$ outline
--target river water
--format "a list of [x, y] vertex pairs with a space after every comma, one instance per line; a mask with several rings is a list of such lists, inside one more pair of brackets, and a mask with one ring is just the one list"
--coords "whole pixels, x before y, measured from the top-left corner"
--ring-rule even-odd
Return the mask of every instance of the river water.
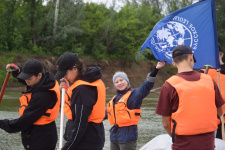
[[[160, 134], [164, 134], [166, 133], [162, 126], [161, 120], [161, 116], [157, 115], [154, 113], [157, 103], [159, 94], [154, 93], [150, 93], [144, 100], [142, 106], [142, 112], [140, 121], [138, 127], [138, 143], [137, 148], [139, 149], [140, 148], [146, 143], [156, 136]], [[18, 109], [20, 105], [18, 98], [21, 95], [20, 92], [5, 92], [3, 99], [0, 105], [0, 120], [5, 119], [15, 119], [19, 117]], [[9, 134], [3, 130], [0, 129], [0, 150], [22, 150], [24, 149], [22, 145], [21, 140], [20, 133], [17, 133]], [[105, 129], [105, 134], [106, 138], [105, 145], [103, 150], [109, 150], [110, 141], [109, 138], [109, 130], [111, 126], [109, 124], [107, 120], [103, 121]], [[57, 126], [58, 130], [58, 134], [59, 136], [60, 120], [60, 112], [56, 121]], [[107, 102], [111, 99], [113, 95], [111, 94], [107, 94]], [[57, 148], [59, 144], [57, 142]]]

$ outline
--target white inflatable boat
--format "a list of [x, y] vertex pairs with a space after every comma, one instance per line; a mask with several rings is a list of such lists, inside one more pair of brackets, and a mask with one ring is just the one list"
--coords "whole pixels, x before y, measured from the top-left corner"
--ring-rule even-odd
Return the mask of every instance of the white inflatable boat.
[[[173, 150], [171, 149], [172, 141], [171, 137], [167, 134], [162, 134], [157, 136], [147, 143], [142, 147], [138, 150]], [[215, 150], [225, 150], [225, 141], [224, 141], [220, 139], [215, 138]]]

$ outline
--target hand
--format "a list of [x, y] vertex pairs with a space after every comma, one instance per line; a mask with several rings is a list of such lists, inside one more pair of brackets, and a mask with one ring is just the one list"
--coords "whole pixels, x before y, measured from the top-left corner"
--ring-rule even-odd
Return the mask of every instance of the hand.
[[165, 61], [159, 61], [156, 66], [157, 69], [161, 69], [165, 64]]
[[20, 71], [19, 67], [16, 65], [12, 63], [11, 64], [7, 64], [6, 67], [7, 71], [10, 72], [14, 71], [15, 72], [19, 73]]
[[69, 82], [64, 78], [63, 78], [59, 81], [61, 81], [60, 86], [59, 84], [60, 89], [65, 88], [66, 93], [67, 92], [69, 87]]
[[56, 150], [61, 150], [61, 148], [60, 148]]

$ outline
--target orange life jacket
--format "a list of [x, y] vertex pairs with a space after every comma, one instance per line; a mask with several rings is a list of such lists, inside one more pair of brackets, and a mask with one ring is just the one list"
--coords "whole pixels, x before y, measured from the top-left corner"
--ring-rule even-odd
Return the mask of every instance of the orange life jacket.
[[117, 103], [114, 106], [113, 101], [115, 97], [115, 95], [109, 102], [107, 105], [108, 120], [111, 126], [112, 125], [118, 125], [120, 127], [135, 125], [138, 125], [139, 119], [140, 121], [141, 112], [141, 108], [139, 109], [128, 109], [127, 106], [127, 102], [129, 97], [131, 93], [131, 91], [128, 91], [123, 97], [119, 99]]
[[178, 109], [176, 112], [172, 113], [172, 119], [173, 125], [172, 127], [171, 125], [172, 135], [174, 131], [176, 135], [193, 135], [205, 133], [215, 131], [217, 128], [217, 109], [215, 103], [215, 96], [214, 85], [212, 79], [209, 75], [203, 74], [201, 74], [200, 80], [196, 81], [187, 81], [184, 79], [178, 76], [173, 76], [166, 81], [171, 84], [176, 90], [178, 94], [179, 98], [179, 104]]
[[98, 95], [97, 101], [93, 108], [92, 112], [88, 119], [88, 123], [89, 122], [101, 123], [105, 116], [105, 109], [106, 91], [105, 86], [101, 79], [100, 79], [96, 81], [91, 83], [80, 80], [78, 80], [72, 85], [69, 88], [65, 95], [65, 99], [64, 110], [65, 113], [68, 118], [68, 119], [72, 120], [72, 112], [70, 106], [71, 108], [71, 100], [72, 92], [77, 86], [82, 85], [95, 86], [97, 87]]
[[[221, 88], [221, 93], [224, 100], [225, 100], [225, 75], [220, 73]], [[208, 71], [208, 75], [209, 75], [214, 79], [218, 86], [217, 70], [215, 69], [209, 69]], [[225, 114], [225, 105], [223, 105], [223, 111]], [[220, 124], [220, 119], [218, 119], [218, 124]], [[224, 115], [224, 119], [225, 121], [225, 117]], [[206, 69], [202, 70], [205, 71], [205, 70]]]
[[[57, 81], [55, 81], [55, 86], [51, 89], [48, 90], [52, 90], [56, 92], [57, 96], [57, 101], [55, 105], [52, 109], [48, 109], [42, 117], [41, 115], [41, 119], [40, 117], [35, 123], [32, 124], [37, 125], [43, 125], [48, 124], [55, 120], [56, 120], [56, 119], [58, 115], [60, 104], [60, 90], [59, 85]], [[21, 105], [19, 109], [19, 113], [21, 117], [22, 116], [25, 109], [28, 105], [32, 97], [32, 93], [25, 93], [27, 94], [23, 94], [20, 98], [20, 101]]]

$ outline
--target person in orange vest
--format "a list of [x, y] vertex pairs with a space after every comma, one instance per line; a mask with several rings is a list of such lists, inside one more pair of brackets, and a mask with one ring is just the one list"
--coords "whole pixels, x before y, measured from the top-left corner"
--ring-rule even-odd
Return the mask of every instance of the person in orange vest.
[[[220, 76], [221, 92], [222, 96], [225, 101], [225, 64], [224, 64], [222, 59], [224, 55], [224, 53], [223, 53], [221, 45], [218, 42], [219, 56], [219, 60], [221, 68], [220, 71]], [[215, 69], [209, 69], [208, 71], [208, 75], [210, 75], [216, 82], [218, 85], [217, 70]], [[221, 123], [220, 119], [218, 119], [218, 128], [216, 132], [216, 138], [222, 139]], [[223, 105], [223, 112], [225, 112], [225, 105]], [[220, 118], [219, 115], [218, 118]]]
[[55, 121], [58, 115], [60, 102], [60, 91], [58, 83], [54, 78], [53, 74], [49, 72], [45, 72], [41, 62], [35, 59], [28, 59], [24, 64], [22, 68], [14, 64], [8, 64], [6, 67], [8, 71], [12, 72], [12, 75], [18, 79], [18, 81], [22, 83], [27, 86], [27, 89], [20, 98], [21, 106], [19, 110], [20, 117], [18, 119], [10, 120], [6, 119], [4, 120], [0, 120], [0, 128], [4, 130], [9, 133], [13, 133], [21, 131], [22, 143], [26, 150], [55, 150], [56, 144], [58, 139], [56, 126]]
[[156, 76], [160, 68], [162, 68], [165, 64], [164, 60], [160, 62], [158, 62], [156, 66], [152, 72], [148, 74], [146, 80], [141, 84], [139, 88], [133, 89], [131, 87], [129, 79], [126, 74], [127, 73], [121, 72], [116, 72], [113, 77], [113, 83], [117, 90], [116, 95], [111, 99], [107, 105], [106, 116], [111, 126], [113, 125], [110, 131], [110, 150], [136, 150], [137, 145], [138, 131], [137, 126], [141, 116], [141, 105], [143, 100], [150, 92], [153, 87], [157, 77]]
[[[221, 45], [218, 43], [219, 51], [219, 59], [221, 67], [220, 72], [221, 92], [223, 98], [225, 101], [225, 65], [222, 59], [224, 55]], [[220, 122], [219, 120], [220, 124], [218, 124], [217, 135], [216, 133], [216, 138], [222, 139], [221, 123], [221, 120]], [[223, 113], [225, 113], [225, 105], [223, 105]], [[218, 83], [218, 81], [214, 79], [217, 83]], [[225, 117], [223, 114], [224, 118], [225, 120]]]
[[224, 102], [218, 87], [216, 83], [210, 76], [193, 70], [194, 63], [196, 62], [191, 47], [184, 45], [179, 45], [174, 48], [172, 53], [173, 61], [173, 65], [178, 69], [178, 73], [170, 78], [163, 84], [160, 94], [158, 102], [155, 113], [162, 116], [162, 122], [163, 126], [168, 134], [172, 137], [173, 142], [172, 147], [173, 150], [214, 150], [215, 146], [215, 142], [214, 131], [217, 130], [217, 113], [220, 117], [223, 113], [222, 104], [223, 106]]
[[63, 82], [60, 83], [60, 88], [65, 88], [66, 93], [65, 98], [64, 112], [68, 119], [65, 130], [64, 139], [67, 141], [61, 150], [79, 150], [83, 149], [88, 150], [102, 150], [104, 146], [105, 138], [104, 126], [102, 122], [105, 116], [105, 109], [106, 91], [105, 86], [101, 79], [102, 75], [99, 67], [89, 67], [85, 69], [82, 62], [75, 53], [65, 53], [60, 56], [57, 62], [58, 70], [55, 76], [56, 79], [62, 79]]

